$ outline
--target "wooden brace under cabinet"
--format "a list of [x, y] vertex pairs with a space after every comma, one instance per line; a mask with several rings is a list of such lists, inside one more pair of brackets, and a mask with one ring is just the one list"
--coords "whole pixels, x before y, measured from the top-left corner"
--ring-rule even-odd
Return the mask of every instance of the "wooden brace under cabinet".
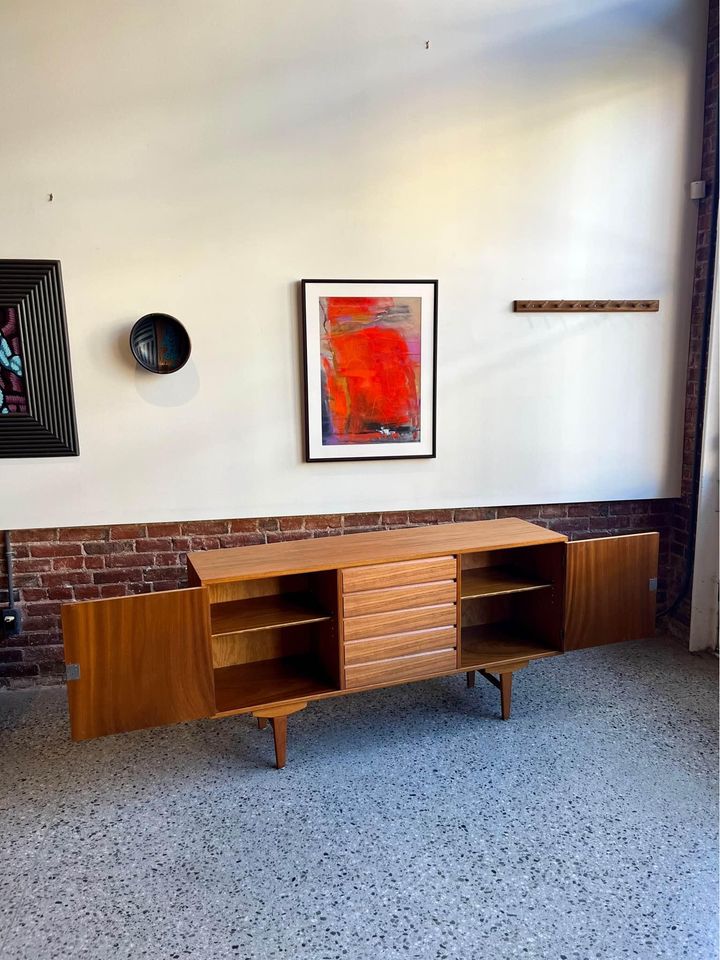
[[658, 533], [571, 542], [564, 536], [519, 519], [501, 519], [209, 551], [188, 555], [189, 589], [64, 605], [62, 613], [72, 738], [79, 740], [201, 718], [251, 714], [261, 727], [271, 720], [278, 768], [285, 765], [287, 718], [311, 701], [452, 674], [466, 674], [468, 688], [474, 687], [476, 671], [501, 690], [502, 719], [509, 719], [513, 674], [533, 661], [581, 648], [654, 635]]

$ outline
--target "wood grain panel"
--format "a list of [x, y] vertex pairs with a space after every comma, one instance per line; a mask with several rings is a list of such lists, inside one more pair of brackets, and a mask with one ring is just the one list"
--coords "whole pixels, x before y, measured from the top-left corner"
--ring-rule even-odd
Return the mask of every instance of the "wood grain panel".
[[451, 671], [456, 668], [456, 652], [454, 648], [436, 651], [346, 666], [346, 686], [350, 688], [361, 687], [366, 685], [391, 681], [411, 680], [431, 676], [438, 672]]
[[121, 598], [69, 604], [62, 607], [62, 617], [66, 663], [79, 664], [80, 678], [68, 681], [67, 688], [73, 739], [78, 740], [211, 716], [215, 711], [209, 631], [209, 609], [205, 589], [194, 588]]
[[456, 624], [456, 607], [454, 603], [353, 617], [344, 619], [343, 624], [345, 641], [385, 636], [390, 634], [438, 626], [450, 626]]
[[[290, 574], [318, 570], [340, 569], [391, 562], [502, 548], [510, 548], [554, 542], [565, 542], [568, 537], [517, 518], [466, 522], [341, 536], [190, 553], [187, 560], [202, 585], [220, 582]], [[369, 586], [381, 587], [389, 584], [380, 582]]]
[[456, 646], [456, 627], [441, 627], [349, 642], [345, 643], [345, 664], [362, 663], [435, 650], [445, 649]]
[[457, 592], [456, 580], [443, 580], [430, 583], [376, 590], [368, 590], [345, 595], [343, 601], [344, 614], [346, 617], [408, 608], [455, 601]]
[[[307, 575], [299, 574], [294, 576], [276, 577], [265, 577], [253, 580], [241, 580], [233, 582], [222, 582], [215, 584], [208, 588], [210, 604], [214, 604], [257, 597], [269, 596], [274, 594], [307, 592], [309, 585], [309, 579]], [[197, 585], [201, 585], [198, 577], [191, 564], [188, 564], [189, 583], [192, 583], [193, 579], [197, 580]]]
[[653, 636], [655, 632], [656, 593], [649, 582], [657, 577], [659, 533], [649, 533], [572, 542], [567, 545], [567, 572], [564, 650], [570, 650]]
[[427, 582], [454, 579], [456, 575], [456, 560], [451, 555], [403, 562], [376, 564], [342, 571], [342, 586], [345, 594], [404, 585], [415, 585]]
[[461, 635], [461, 666], [468, 669], [489, 669], [518, 662], [544, 658], [560, 654], [559, 650], [549, 648], [543, 643], [534, 638], [532, 632], [513, 622], [508, 623], [498, 623], [462, 628]]
[[213, 667], [219, 668], [233, 665], [309, 654], [317, 644], [316, 631], [313, 627], [296, 627], [290, 630], [276, 629], [227, 635], [212, 638], [212, 647]]
[[211, 632], [213, 636], [218, 636], [246, 631], [255, 631], [275, 627], [292, 626], [321, 621], [330, 619], [330, 614], [321, 608], [314, 597], [302, 594], [274, 595], [264, 596], [216, 604], [211, 606]]

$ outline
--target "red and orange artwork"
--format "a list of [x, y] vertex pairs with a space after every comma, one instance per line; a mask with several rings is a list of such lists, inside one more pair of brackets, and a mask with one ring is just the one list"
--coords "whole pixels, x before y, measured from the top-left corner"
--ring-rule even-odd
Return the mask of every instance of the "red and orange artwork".
[[420, 438], [421, 297], [355, 297], [329, 296], [319, 298], [320, 325], [322, 427], [322, 442], [327, 445], [418, 442]]

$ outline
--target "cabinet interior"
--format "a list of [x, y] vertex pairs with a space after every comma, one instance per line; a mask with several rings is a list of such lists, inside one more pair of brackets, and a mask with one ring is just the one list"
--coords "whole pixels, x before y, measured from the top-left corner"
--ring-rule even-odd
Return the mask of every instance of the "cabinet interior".
[[337, 632], [337, 575], [334, 571], [273, 577], [214, 585], [210, 596], [211, 641], [217, 712], [236, 710], [287, 699], [316, 695], [340, 688], [340, 662]]
[[564, 544], [545, 545], [465, 554], [460, 557], [460, 588], [461, 608], [459, 620], [458, 665], [466, 669], [479, 668], [485, 665], [522, 658], [549, 656], [562, 650], [562, 621], [564, 570]]

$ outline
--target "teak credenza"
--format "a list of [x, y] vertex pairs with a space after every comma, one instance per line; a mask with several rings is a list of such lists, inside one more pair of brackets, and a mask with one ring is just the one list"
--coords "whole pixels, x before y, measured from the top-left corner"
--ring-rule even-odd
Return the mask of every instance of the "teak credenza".
[[278, 768], [285, 764], [287, 717], [315, 700], [463, 672], [472, 688], [477, 671], [500, 689], [502, 718], [510, 717], [512, 675], [535, 660], [582, 648], [654, 635], [658, 533], [568, 542], [566, 537], [520, 519], [501, 519], [208, 551], [188, 554], [189, 589], [64, 605], [62, 613], [72, 737], [77, 740], [202, 718], [252, 713], [261, 727], [272, 720]]

